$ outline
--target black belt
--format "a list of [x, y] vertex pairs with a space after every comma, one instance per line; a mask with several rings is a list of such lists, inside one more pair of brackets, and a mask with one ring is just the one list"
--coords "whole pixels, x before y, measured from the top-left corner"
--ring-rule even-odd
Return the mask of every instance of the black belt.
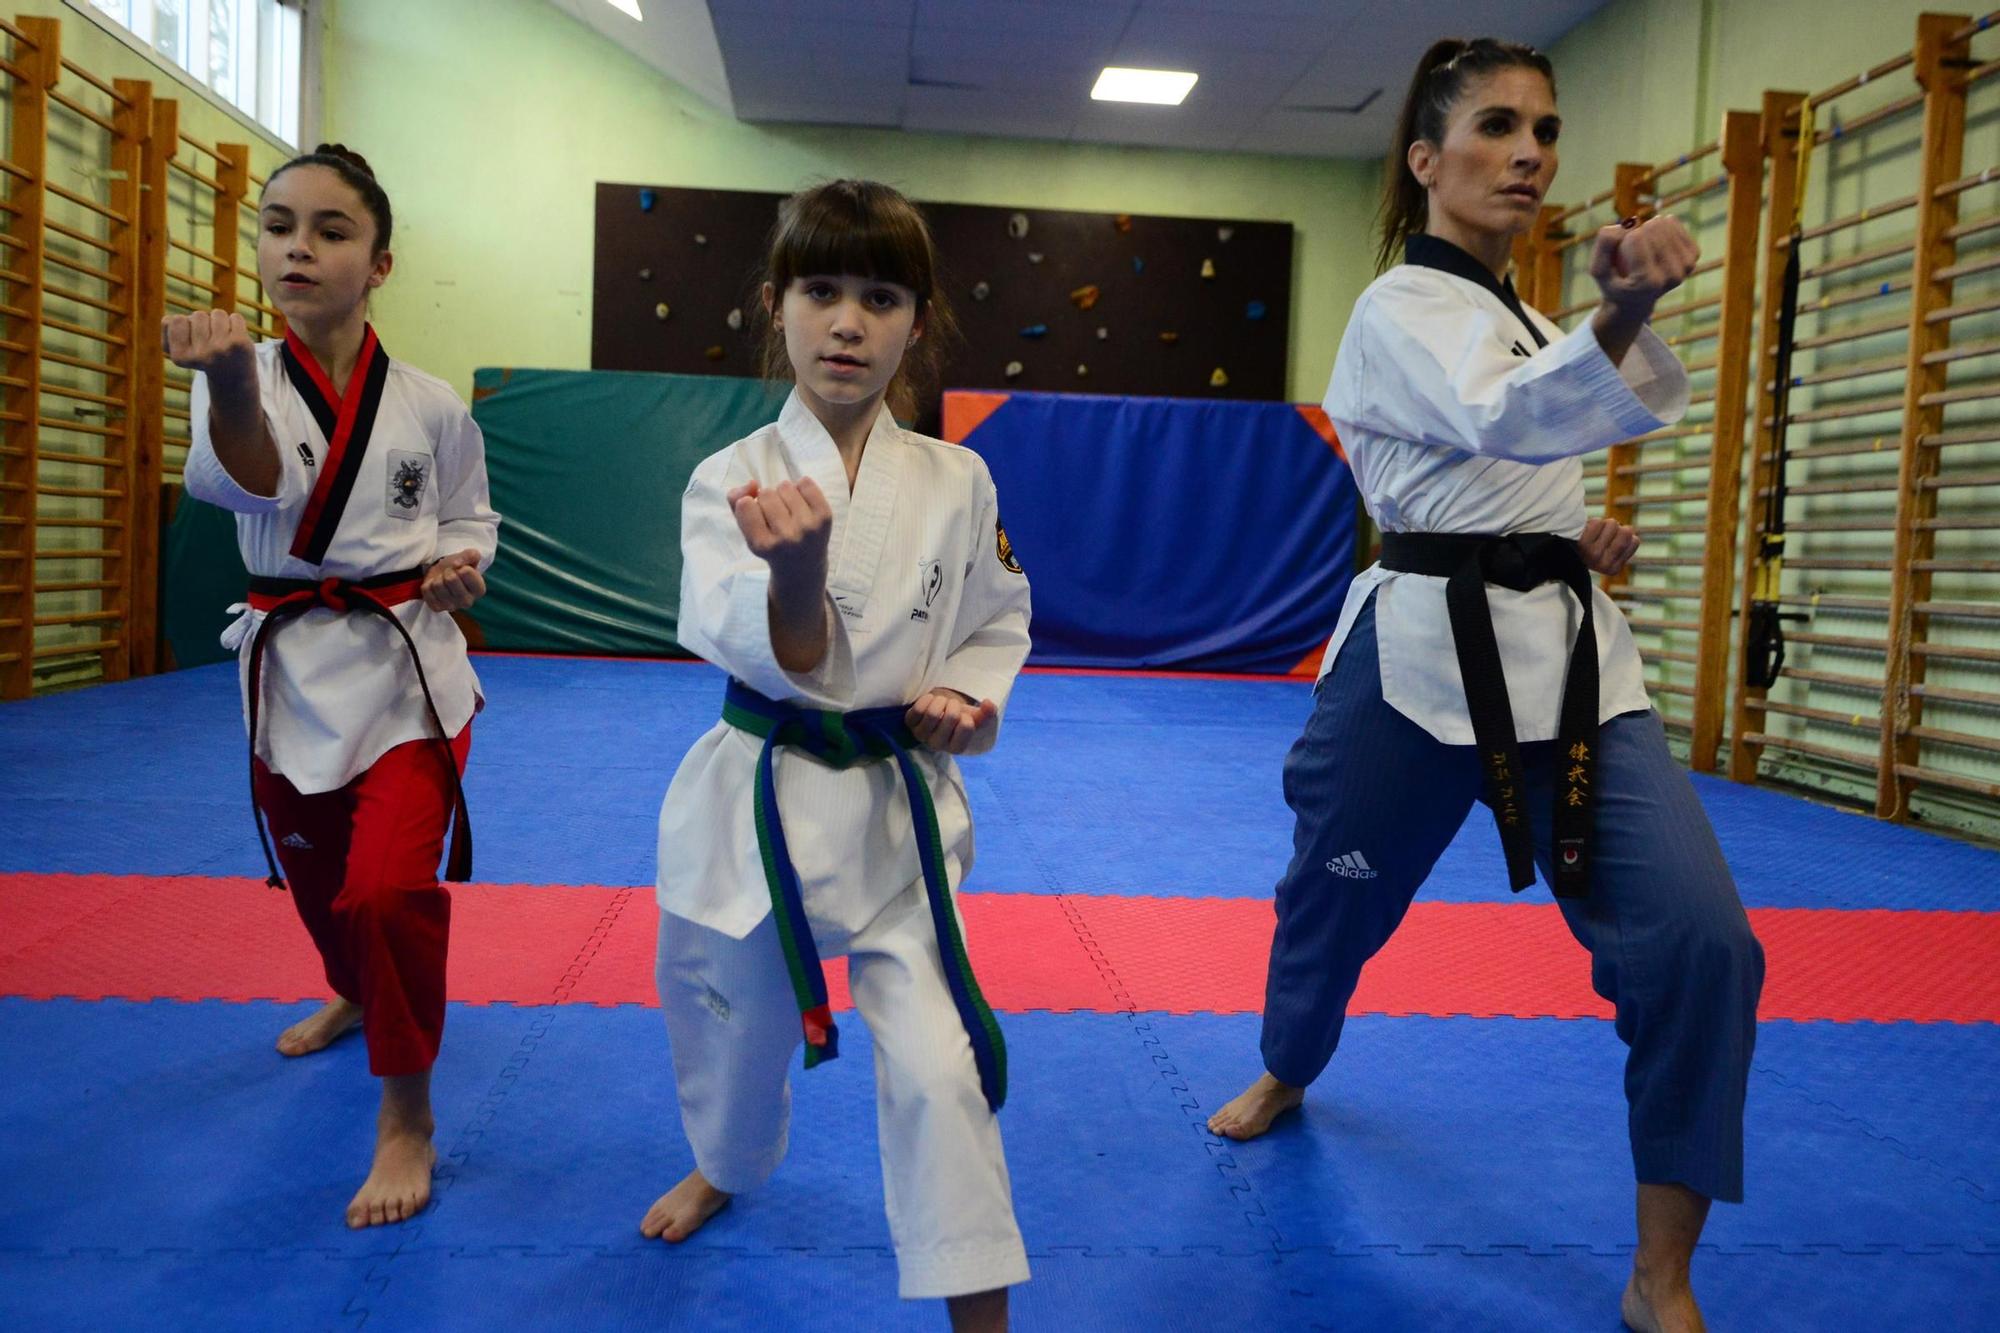
[[1550, 582], [1563, 582], [1580, 601], [1582, 616], [1563, 691], [1558, 736], [1560, 752], [1553, 822], [1555, 896], [1577, 899], [1588, 895], [1599, 702], [1599, 669], [1590, 576], [1575, 540], [1551, 534], [1493, 535], [1383, 532], [1380, 564], [1386, 570], [1446, 578], [1450, 623], [1476, 745], [1480, 752], [1488, 799], [1498, 826], [1512, 886], [1517, 893], [1535, 880], [1531, 831], [1522, 808], [1524, 779], [1513, 717], [1485, 585], [1489, 583], [1525, 592]]
[[451, 741], [438, 713], [416, 644], [391, 607], [419, 597], [424, 570], [418, 568], [386, 573], [354, 581], [330, 578], [320, 580], [251, 576], [248, 581], [250, 606], [265, 614], [250, 641], [247, 678], [253, 816], [269, 871], [267, 884], [280, 889], [286, 887], [267, 837], [255, 792], [255, 773], [260, 722], [263, 660], [268, 640], [277, 628], [316, 608], [375, 615], [390, 624], [401, 638], [416, 673], [430, 721], [437, 731], [436, 741], [452, 783], [454, 819], [445, 876], [448, 882], [468, 882], [472, 867], [472, 846], [469, 813]]

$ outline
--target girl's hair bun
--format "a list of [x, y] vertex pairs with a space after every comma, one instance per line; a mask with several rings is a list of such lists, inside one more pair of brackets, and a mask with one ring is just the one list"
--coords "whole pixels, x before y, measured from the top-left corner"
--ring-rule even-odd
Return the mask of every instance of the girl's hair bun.
[[320, 143], [314, 150], [314, 154], [338, 157], [372, 178], [375, 174], [365, 157], [350, 149], [341, 143]]

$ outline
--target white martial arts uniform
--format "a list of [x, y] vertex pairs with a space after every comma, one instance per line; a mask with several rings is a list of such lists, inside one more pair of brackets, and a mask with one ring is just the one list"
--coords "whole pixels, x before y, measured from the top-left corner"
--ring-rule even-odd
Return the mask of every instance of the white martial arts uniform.
[[[851, 493], [836, 444], [795, 393], [776, 422], [702, 462], [683, 497], [680, 642], [763, 695], [837, 713], [909, 703], [940, 685], [1004, 708], [1028, 648], [1029, 585], [1004, 542], [993, 484], [978, 454], [901, 430], [886, 409], [875, 419]], [[1014, 1285], [1028, 1276], [995, 1117], [983, 1097], [971, 1047], [947, 988], [902, 782], [893, 761], [836, 768], [783, 748], [776, 759], [776, 796], [820, 955], [850, 954], [850, 989], [874, 1039], [879, 1135], [886, 1201], [904, 1298], [950, 1296]], [[719, 721], [683, 759], [661, 808], [657, 894], [661, 917], [658, 970], [685, 1128], [705, 1178], [731, 1194], [758, 1186], [784, 1156], [789, 1108], [788, 1063], [801, 1041], [800, 1016], [777, 935], [753, 817], [753, 788], [761, 740]], [[775, 661], [768, 625], [769, 565], [750, 552], [724, 496], [753, 477], [764, 486], [812, 476], [833, 510], [826, 606], [830, 648], [813, 672], [790, 673]], [[963, 782], [953, 757], [922, 748], [912, 753], [930, 785], [953, 891], [973, 862], [972, 830]], [[816, 1077], [845, 1077], [838, 1063]]]
[[[1689, 380], [1681, 363], [1650, 328], [1643, 329], [1622, 363], [1613, 365], [1587, 322], [1568, 335], [1536, 311], [1524, 310], [1551, 344], [1541, 353], [1496, 290], [1496, 281], [1406, 262], [1381, 275], [1359, 298], [1345, 331], [1324, 406], [1343, 442], [1370, 514], [1384, 531], [1502, 534], [1545, 531], [1575, 538], [1587, 522], [1581, 455], [1670, 424], [1686, 411]], [[1384, 570], [1378, 563], [1354, 579], [1320, 670], [1330, 670], [1356, 616], [1374, 595], [1384, 700], [1446, 745], [1474, 743], [1441, 577]], [[1571, 644], [1576, 634], [1574, 599], [1559, 581], [1524, 592], [1487, 585], [1518, 741], [1554, 739]], [[1594, 591], [1601, 721], [1649, 706], [1640, 659], [1624, 617], [1600, 588]], [[1441, 255], [1471, 274], [1479, 262], [1460, 251]]]
[[[483, 571], [495, 557], [499, 519], [489, 502], [482, 433], [446, 382], [390, 358], [383, 390], [347, 504], [322, 561], [315, 565], [290, 554], [303, 513], [330, 458], [330, 441], [283, 365], [283, 341], [266, 341], [256, 348], [261, 403], [279, 455], [280, 477], [275, 496], [255, 496], [236, 483], [215, 455], [209, 424], [210, 392], [205, 374], [195, 375], [189, 404], [193, 441], [184, 472], [187, 494], [236, 513], [239, 548], [250, 575], [291, 579], [358, 579], [418, 567], [440, 555], [476, 549]], [[318, 608], [271, 637], [264, 665], [259, 757], [305, 794], [337, 790], [362, 773], [390, 748], [434, 734], [406, 649], [392, 628], [376, 618]], [[457, 735], [475, 712], [478, 687], [458, 625], [414, 599], [393, 608], [417, 646], [446, 734]], [[239, 668], [247, 668], [248, 643], [262, 614], [241, 603], [222, 643], [243, 650]]]

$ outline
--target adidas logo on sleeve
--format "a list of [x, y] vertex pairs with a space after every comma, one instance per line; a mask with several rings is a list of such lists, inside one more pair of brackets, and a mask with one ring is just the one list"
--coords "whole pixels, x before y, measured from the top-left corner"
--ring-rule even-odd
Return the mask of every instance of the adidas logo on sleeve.
[[1378, 877], [1378, 872], [1370, 866], [1360, 851], [1357, 850], [1332, 859], [1326, 863], [1327, 869], [1340, 876], [1352, 879], [1370, 879]]

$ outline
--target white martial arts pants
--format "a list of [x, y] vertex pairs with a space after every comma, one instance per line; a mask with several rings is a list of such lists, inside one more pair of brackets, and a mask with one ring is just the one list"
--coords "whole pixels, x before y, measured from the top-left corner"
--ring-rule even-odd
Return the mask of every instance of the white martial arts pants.
[[[814, 936], [823, 958], [848, 953], [850, 993], [873, 1038], [878, 1105], [878, 1138], [887, 1214], [903, 1298], [942, 1298], [1016, 1285], [1029, 1277], [1024, 1246], [1014, 1215], [998, 1123], [982, 1094], [971, 1046], [950, 996], [921, 879], [917, 880], [848, 940], [814, 922]], [[790, 1110], [789, 1070], [803, 1039], [801, 1024], [774, 918], [768, 917], [742, 940], [662, 912], [655, 972], [670, 1042], [683, 1124], [701, 1174], [715, 1187], [733, 1195], [751, 1190], [768, 1179], [786, 1152]], [[815, 1078], [853, 1077], [844, 1060], [814, 1072]]]

